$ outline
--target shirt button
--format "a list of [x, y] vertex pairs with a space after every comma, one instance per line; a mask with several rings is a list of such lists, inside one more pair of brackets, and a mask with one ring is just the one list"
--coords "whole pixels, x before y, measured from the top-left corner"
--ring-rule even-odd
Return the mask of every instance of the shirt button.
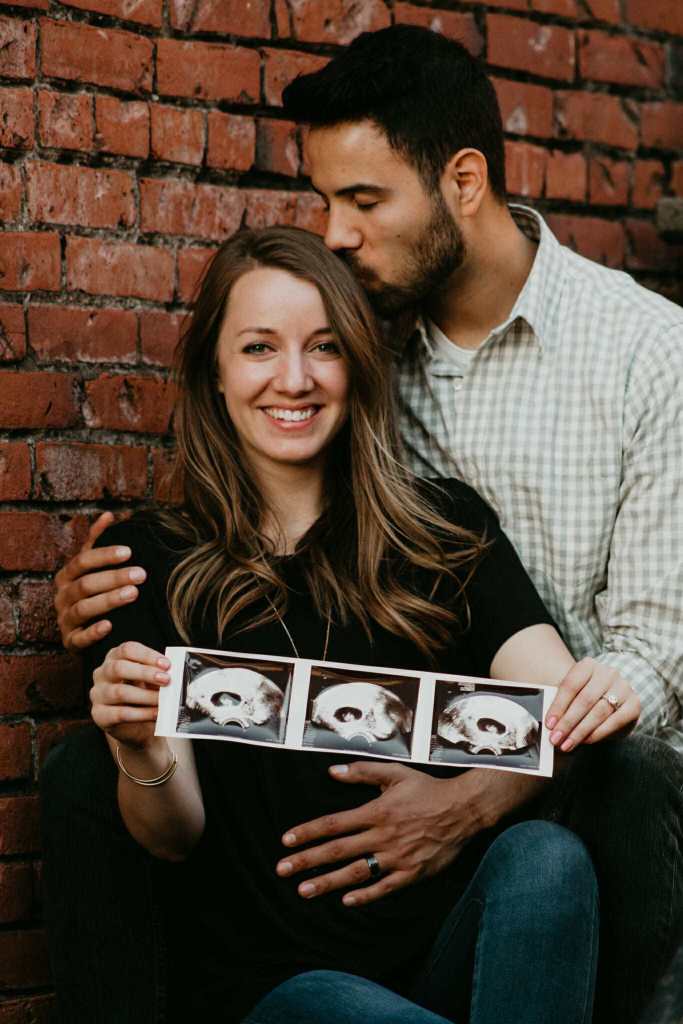
[[464, 386], [464, 381], [462, 377], [454, 378], [453, 387], [453, 391], [461, 391]]

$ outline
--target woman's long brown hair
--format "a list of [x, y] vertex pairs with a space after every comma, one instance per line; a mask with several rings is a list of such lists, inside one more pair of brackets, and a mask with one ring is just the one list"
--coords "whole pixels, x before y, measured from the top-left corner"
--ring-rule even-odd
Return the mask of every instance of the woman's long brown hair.
[[[370, 621], [412, 641], [427, 656], [444, 645], [460, 622], [454, 601], [445, 606], [430, 601], [444, 576], [452, 576], [459, 593], [485, 545], [482, 539], [448, 522], [420, 491], [403, 464], [394, 411], [390, 350], [383, 342], [367, 299], [349, 269], [315, 236], [295, 227], [237, 231], [215, 254], [203, 278], [191, 320], [178, 348], [176, 367], [179, 395], [175, 416], [177, 445], [175, 467], [182, 495], [180, 509], [161, 512], [162, 521], [183, 541], [184, 554], [169, 578], [168, 594], [171, 613], [180, 635], [190, 643], [191, 621], [215, 608], [217, 634], [223, 641], [236, 617], [268, 596], [281, 615], [286, 611], [288, 596], [272, 547], [263, 531], [267, 505], [243, 452], [217, 384], [217, 340], [232, 287], [242, 275], [258, 267], [279, 268], [316, 286], [350, 373], [350, 408], [347, 422], [331, 444], [326, 463], [325, 503], [320, 517], [296, 546], [319, 614], [343, 624], [355, 615], [370, 635]], [[268, 602], [250, 623], [253, 627], [276, 617]], [[427, 593], [410, 583], [417, 575], [432, 581]]]

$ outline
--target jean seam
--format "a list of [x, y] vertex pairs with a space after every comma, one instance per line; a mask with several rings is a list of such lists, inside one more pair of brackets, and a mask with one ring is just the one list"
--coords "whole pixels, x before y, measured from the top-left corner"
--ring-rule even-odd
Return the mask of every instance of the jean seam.
[[592, 944], [591, 949], [593, 968], [591, 982], [586, 986], [586, 990], [584, 995], [583, 1010], [580, 1017], [576, 1017], [579, 1024], [590, 1024], [592, 1017], [592, 1006], [589, 1013], [589, 998], [591, 990], [595, 996], [595, 985], [597, 970], [597, 960], [598, 950], [596, 950], [596, 942], [599, 943], [599, 918], [596, 922], [596, 916], [599, 912], [599, 894], [596, 890], [596, 897], [593, 902], [591, 924]]
[[468, 901], [462, 907], [457, 917], [450, 925], [447, 935], [444, 935], [439, 945], [439, 949], [431, 956], [428, 968], [424, 976], [424, 984], [431, 978], [442, 961], [445, 954], [450, 944], [450, 941], [471, 906], [476, 905], [479, 907], [479, 917], [481, 918], [484, 909], [485, 901], [478, 896], [472, 895]]

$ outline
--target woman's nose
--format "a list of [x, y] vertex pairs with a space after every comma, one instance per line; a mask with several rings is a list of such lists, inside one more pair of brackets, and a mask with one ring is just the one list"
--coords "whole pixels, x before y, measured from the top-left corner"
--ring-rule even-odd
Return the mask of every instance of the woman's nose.
[[306, 356], [302, 353], [282, 353], [278, 361], [277, 373], [272, 382], [276, 390], [289, 393], [300, 393], [309, 391], [315, 386], [307, 365]]

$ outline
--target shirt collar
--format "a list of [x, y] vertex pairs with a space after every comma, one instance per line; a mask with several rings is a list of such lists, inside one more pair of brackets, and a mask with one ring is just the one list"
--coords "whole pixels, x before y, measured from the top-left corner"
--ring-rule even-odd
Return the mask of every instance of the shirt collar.
[[[529, 324], [540, 347], [551, 348], [559, 335], [557, 327], [559, 302], [563, 283], [564, 261], [562, 247], [542, 217], [535, 210], [520, 204], [509, 204], [510, 213], [520, 230], [528, 237], [539, 244], [530, 273], [507, 318], [495, 331], [501, 334], [516, 320], [521, 318]], [[416, 326], [423, 349], [429, 360], [435, 359], [436, 354], [424, 317], [420, 315]]]

